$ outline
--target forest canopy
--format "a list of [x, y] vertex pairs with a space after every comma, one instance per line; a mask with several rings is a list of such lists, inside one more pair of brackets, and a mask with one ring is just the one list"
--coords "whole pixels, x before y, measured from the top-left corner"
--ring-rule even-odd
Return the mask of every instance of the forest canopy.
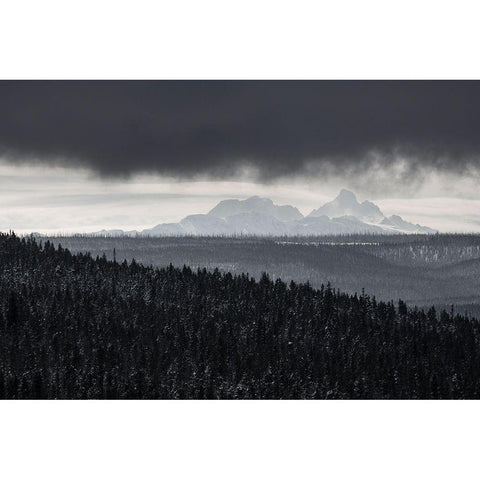
[[364, 294], [344, 294], [328, 285], [315, 289], [309, 285], [270, 279], [265, 273], [258, 281], [245, 274], [235, 275], [202, 269], [144, 266], [134, 261], [121, 263], [81, 253], [73, 254], [63, 247], [0, 233], [0, 397], [10, 399], [44, 398], [53, 399], [216, 399], [301, 399], [480, 398], [480, 323], [475, 319], [442, 310], [410, 308], [401, 300], [385, 302]]

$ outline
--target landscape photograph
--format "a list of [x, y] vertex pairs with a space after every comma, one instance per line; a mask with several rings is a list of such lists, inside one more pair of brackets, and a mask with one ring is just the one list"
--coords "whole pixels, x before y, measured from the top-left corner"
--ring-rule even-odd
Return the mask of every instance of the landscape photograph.
[[2, 80], [0, 90], [0, 399], [204, 400], [373, 400], [480, 399], [480, 82], [456, 80], [107, 80]]
[[2, 476], [9, 480], [123, 480], [161, 478], [172, 480], [283, 480], [318, 478], [332, 480], [476, 479], [480, 389], [480, 120], [479, 5], [471, 0], [452, 2], [316, 1], [126, 0], [42, 1], [0, 2], [0, 444]]

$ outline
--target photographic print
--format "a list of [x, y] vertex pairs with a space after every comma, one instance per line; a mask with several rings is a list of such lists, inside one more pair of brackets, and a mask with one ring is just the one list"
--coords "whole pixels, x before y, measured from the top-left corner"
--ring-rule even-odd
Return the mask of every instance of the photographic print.
[[9, 399], [476, 399], [480, 397], [480, 179], [479, 171], [480, 83], [476, 81], [269, 80], [29, 81], [0, 81], [0, 398]]

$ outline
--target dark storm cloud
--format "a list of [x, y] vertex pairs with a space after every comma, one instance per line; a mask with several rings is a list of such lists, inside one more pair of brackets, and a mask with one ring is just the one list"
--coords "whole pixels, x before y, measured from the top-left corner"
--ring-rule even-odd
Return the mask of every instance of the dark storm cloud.
[[0, 148], [4, 156], [14, 161], [30, 159], [47, 162], [64, 162], [88, 167], [104, 175], [121, 175], [144, 171], [153, 171], [180, 176], [199, 174], [227, 176], [245, 161], [256, 167], [264, 178], [301, 173], [307, 162], [340, 169], [360, 167], [369, 160], [368, 151], [377, 150], [387, 167], [399, 152], [408, 157], [413, 171], [418, 165], [447, 170], [458, 170], [476, 162], [480, 151], [480, 82], [453, 81], [449, 82], [287, 81], [144, 81], [18, 82], [0, 81]]

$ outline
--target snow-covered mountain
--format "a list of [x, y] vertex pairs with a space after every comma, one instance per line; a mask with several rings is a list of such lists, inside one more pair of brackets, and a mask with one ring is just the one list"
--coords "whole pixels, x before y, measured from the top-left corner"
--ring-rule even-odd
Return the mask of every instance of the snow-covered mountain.
[[164, 223], [140, 232], [123, 232], [119, 230], [102, 231], [96, 233], [103, 236], [119, 235], [123, 233], [128, 235], [157, 236], [192, 235], [216, 235], [297, 236], [326, 235], [363, 233], [435, 233], [435, 230], [420, 225], [407, 222], [397, 215], [386, 218], [377, 205], [368, 201], [359, 203], [354, 193], [343, 189], [334, 200], [311, 212], [308, 216], [304, 217], [297, 208], [289, 205], [275, 205], [272, 200], [256, 196], [241, 200], [232, 199], [222, 201], [206, 214], [189, 215], [177, 223]]
[[317, 217], [323, 215], [325, 215], [331, 218], [336, 217], [347, 216], [345, 215], [353, 216], [362, 221], [376, 223], [381, 222], [385, 217], [377, 205], [369, 201], [366, 201], [359, 203], [354, 193], [345, 189], [342, 189], [336, 198], [332, 201], [325, 204], [321, 207], [313, 211], [308, 215], [311, 217]]
[[403, 232], [410, 233], [421, 233], [432, 234], [437, 232], [429, 227], [422, 226], [418, 224], [414, 224], [407, 222], [397, 215], [392, 215], [392, 216], [384, 218], [380, 223], [381, 226], [385, 228], [389, 228]]
[[222, 201], [207, 214], [209, 215], [221, 218], [226, 218], [241, 214], [250, 213], [255, 213], [270, 216], [280, 221], [287, 222], [301, 219], [304, 217], [297, 208], [289, 205], [283, 205], [279, 206], [274, 204], [273, 201], [267, 198], [262, 198], [258, 196], [254, 196], [242, 201], [242, 200], [231, 199]]

